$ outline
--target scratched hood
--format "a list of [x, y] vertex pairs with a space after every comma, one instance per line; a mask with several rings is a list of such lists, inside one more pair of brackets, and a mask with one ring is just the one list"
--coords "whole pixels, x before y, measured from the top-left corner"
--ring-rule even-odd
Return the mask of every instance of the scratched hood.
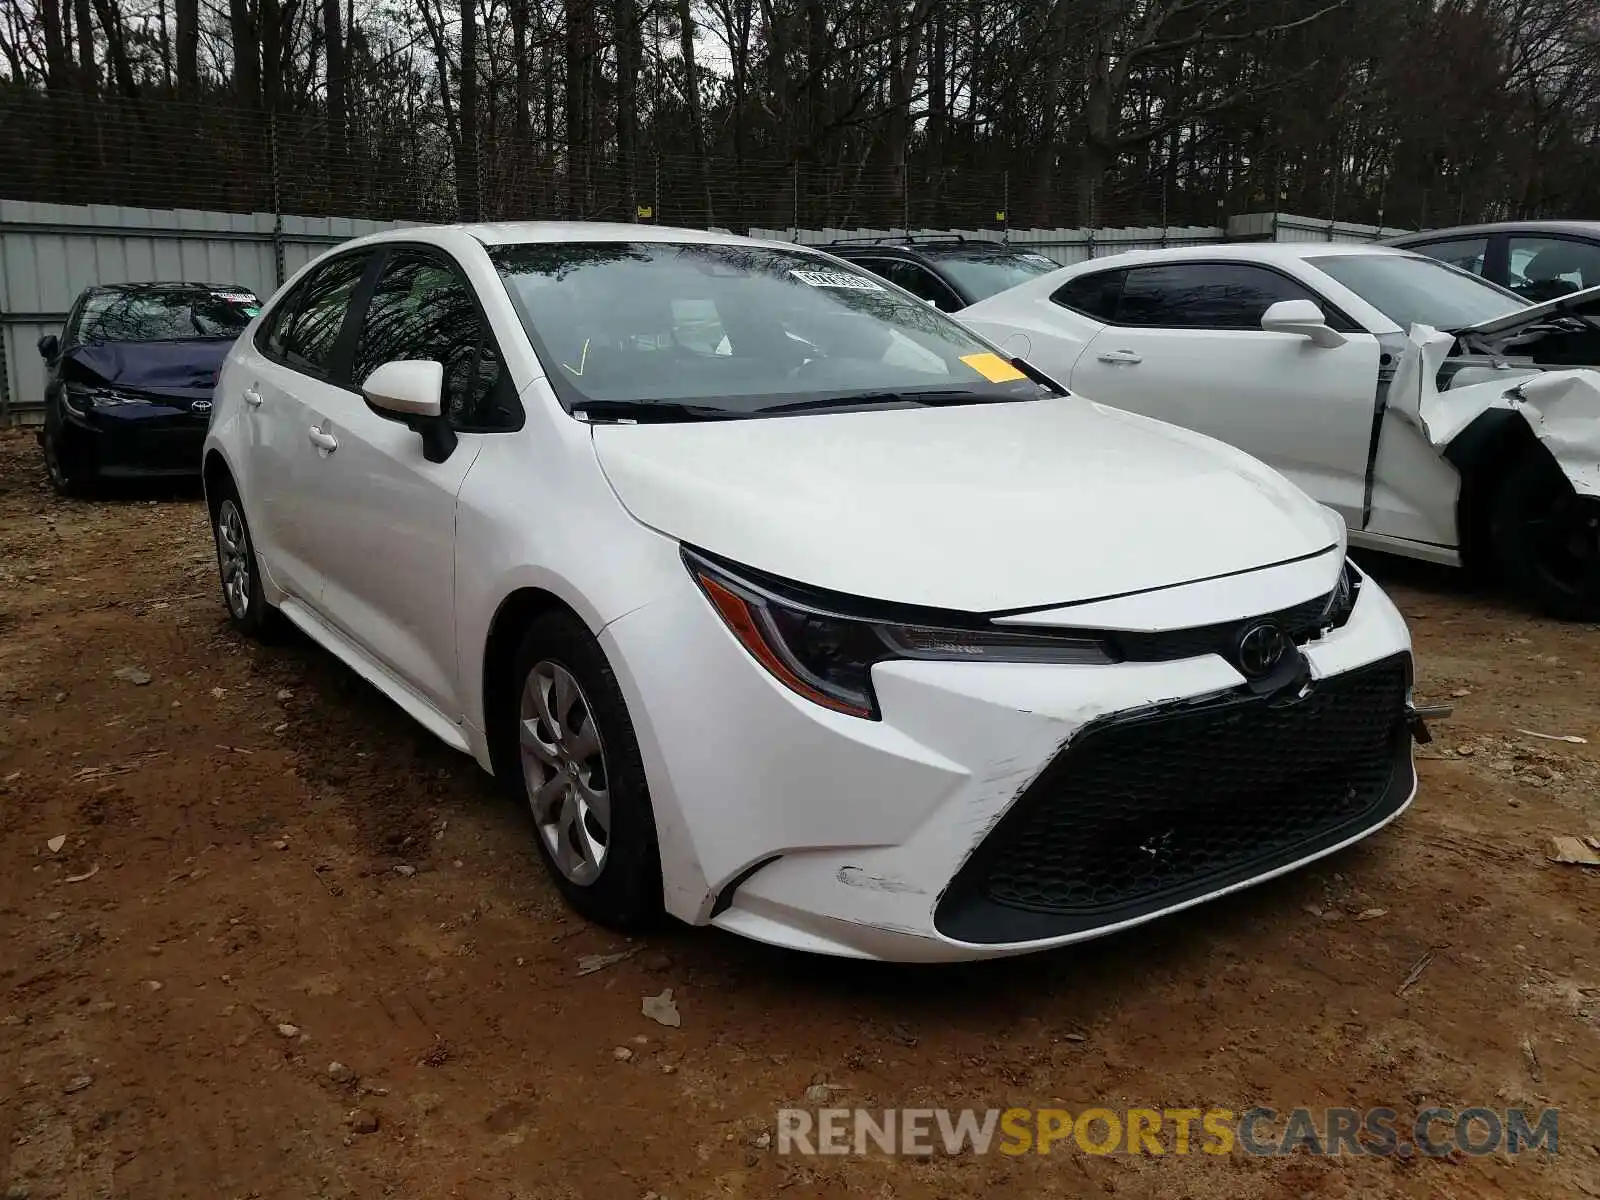
[[780, 577], [855, 596], [972, 612], [1052, 605], [1148, 590], [1264, 567], [1324, 551], [1340, 539], [1331, 515], [1276, 472], [1232, 447], [1176, 427], [1073, 397], [1022, 403], [900, 409], [759, 419], [593, 426], [598, 461], [623, 504], [643, 523], [700, 548]]
[[68, 378], [91, 385], [102, 384], [189, 400], [211, 398], [217, 375], [234, 342], [227, 339], [197, 339], [180, 341], [95, 343], [75, 347], [66, 353], [63, 368]]

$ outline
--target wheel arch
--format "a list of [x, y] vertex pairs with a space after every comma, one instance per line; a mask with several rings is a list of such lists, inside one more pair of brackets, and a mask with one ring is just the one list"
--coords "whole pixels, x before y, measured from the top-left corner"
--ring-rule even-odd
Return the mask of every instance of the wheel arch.
[[522, 635], [532, 621], [548, 612], [565, 612], [594, 633], [591, 624], [574, 607], [554, 592], [540, 586], [521, 586], [508, 593], [499, 603], [489, 624], [482, 648], [481, 685], [482, 720], [491, 768], [498, 777], [505, 777], [502, 768], [515, 766], [517, 759], [511, 728], [501, 719], [515, 693], [515, 654]]
[[[1463, 566], [1476, 573], [1489, 571], [1494, 559], [1488, 535], [1490, 513], [1498, 484], [1518, 461], [1537, 450], [1549, 455], [1521, 414], [1510, 408], [1490, 408], [1482, 412], [1446, 446], [1442, 456], [1456, 468], [1462, 479], [1456, 512]], [[1551, 456], [1551, 469], [1560, 469]]]
[[202, 483], [208, 508], [215, 508], [217, 492], [225, 485], [238, 492], [238, 484], [230, 465], [220, 450], [212, 447], [205, 452], [202, 465]]

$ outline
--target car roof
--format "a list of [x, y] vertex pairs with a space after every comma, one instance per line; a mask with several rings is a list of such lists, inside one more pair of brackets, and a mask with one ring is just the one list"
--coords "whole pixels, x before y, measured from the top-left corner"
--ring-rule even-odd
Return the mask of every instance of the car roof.
[[1276, 242], [1243, 242], [1206, 244], [1116, 252], [1074, 264], [1072, 269], [1080, 273], [1089, 267], [1123, 267], [1170, 262], [1197, 261], [1284, 262], [1313, 258], [1367, 255], [1414, 255], [1409, 251], [1372, 243]]
[[1400, 245], [1416, 242], [1501, 233], [1565, 233], [1600, 238], [1600, 222], [1572, 220], [1520, 220], [1469, 225], [1432, 229], [1387, 239], [1385, 244]]
[[378, 236], [378, 240], [403, 240], [421, 230], [462, 233], [487, 246], [533, 243], [575, 242], [643, 242], [748, 245], [767, 244], [757, 240], [724, 232], [622, 222], [578, 221], [525, 221], [415, 227], [388, 232]]
[[254, 288], [235, 282], [153, 281], [91, 285], [83, 290], [89, 294], [104, 294], [108, 293], [129, 294], [144, 291], [166, 291], [181, 290], [210, 292], [219, 290], [246, 291], [256, 295]]
[[842, 257], [858, 251], [876, 256], [886, 253], [901, 252], [917, 255], [1007, 254], [1023, 252], [1027, 248], [986, 239], [966, 239], [956, 235], [948, 237], [925, 237], [909, 239], [901, 236], [877, 238], [841, 239], [830, 242], [814, 244], [814, 248], [824, 250]]

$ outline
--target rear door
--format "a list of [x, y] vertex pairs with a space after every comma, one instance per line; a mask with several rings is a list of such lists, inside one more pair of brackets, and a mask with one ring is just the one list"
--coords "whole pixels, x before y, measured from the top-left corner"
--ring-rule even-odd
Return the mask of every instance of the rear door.
[[[1361, 528], [1366, 474], [1372, 439], [1379, 360], [1379, 343], [1302, 283], [1262, 264], [1218, 261], [1169, 263], [1128, 268], [1110, 324], [1100, 331], [1077, 360], [1069, 384], [1089, 398], [1177, 424], [1228, 442], [1273, 466], [1315, 498], [1337, 510], [1353, 528]], [[1311, 299], [1349, 340], [1343, 346], [1324, 348], [1299, 335], [1262, 331], [1260, 317], [1273, 302]]]
[[246, 506], [255, 540], [275, 583], [295, 598], [314, 604], [323, 583], [311, 548], [318, 513], [301, 485], [317, 451], [308, 440], [312, 411], [335, 387], [331, 379], [347, 324], [348, 310], [372, 258], [371, 251], [359, 251], [330, 258], [312, 269], [261, 325], [250, 350], [229, 373], [229, 387], [240, 387], [247, 412], [249, 459]]

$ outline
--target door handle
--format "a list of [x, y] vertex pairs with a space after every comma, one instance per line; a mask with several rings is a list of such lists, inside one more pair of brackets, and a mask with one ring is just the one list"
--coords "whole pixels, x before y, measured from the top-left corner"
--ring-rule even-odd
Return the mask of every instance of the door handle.
[[253, 387], [245, 389], [242, 395], [245, 402], [250, 406], [254, 408], [259, 408], [263, 403], [263, 398], [260, 392]]
[[313, 446], [330, 454], [337, 450], [339, 443], [337, 438], [332, 434], [316, 427], [311, 427], [308, 432], [308, 438]]
[[1121, 364], [1134, 365], [1141, 363], [1143, 357], [1129, 350], [1115, 350], [1102, 353], [1097, 356], [1099, 361], [1103, 363], [1117, 365]]

